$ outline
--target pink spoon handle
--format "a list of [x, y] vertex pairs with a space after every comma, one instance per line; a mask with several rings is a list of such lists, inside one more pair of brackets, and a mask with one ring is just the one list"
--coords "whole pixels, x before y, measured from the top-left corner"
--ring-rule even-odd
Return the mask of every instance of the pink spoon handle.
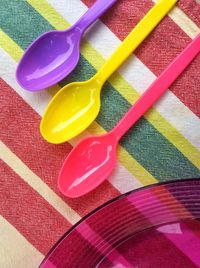
[[95, 21], [108, 9], [118, 0], [96, 0], [96, 1], [86, 12], [78, 21], [75, 25], [75, 27], [78, 27], [82, 32], [82, 33]]
[[122, 137], [135, 122], [151, 107], [168, 88], [181, 73], [189, 64], [200, 51], [200, 33], [186, 48], [185, 48], [181, 54], [175, 58], [175, 59], [157, 79], [152, 84], [132, 107], [119, 122], [113, 130], [118, 140]]

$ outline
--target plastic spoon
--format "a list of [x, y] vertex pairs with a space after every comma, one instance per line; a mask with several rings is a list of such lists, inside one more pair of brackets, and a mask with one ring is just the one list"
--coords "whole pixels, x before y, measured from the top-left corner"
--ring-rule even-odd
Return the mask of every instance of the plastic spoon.
[[100, 110], [100, 92], [104, 83], [110, 76], [126, 59], [138, 45], [142, 42], [173, 6], [177, 0], [159, 0], [156, 4], [133, 30], [122, 43], [117, 50], [98, 72], [96, 75], [86, 82], [78, 82], [67, 85], [58, 92], [51, 101], [48, 106], [41, 122], [40, 128], [42, 136], [48, 141], [56, 144], [64, 142], [74, 137], [79, 134], [89, 126], [94, 121]]
[[80, 142], [71, 152], [65, 161], [60, 173], [58, 180], [58, 185], [61, 192], [65, 195], [72, 198], [79, 197], [89, 192], [95, 188], [109, 176], [114, 168], [116, 163], [116, 148], [120, 139], [128, 130], [160, 97], [200, 51], [200, 33], [197, 38], [191, 42], [188, 46], [168, 67], [146, 91], [125, 115], [113, 130], [102, 136], [96, 136], [87, 138]]
[[95, 21], [109, 8], [118, 0], [97, 0], [94, 4], [79, 20], [76, 24], [64, 31], [51, 31], [44, 34], [38, 38], [28, 47], [17, 68], [16, 77], [20, 85], [25, 89], [32, 91], [40, 90], [50, 86], [61, 80], [69, 74], [76, 66], [79, 60], [80, 52], [80, 41], [83, 34], [88, 27]]

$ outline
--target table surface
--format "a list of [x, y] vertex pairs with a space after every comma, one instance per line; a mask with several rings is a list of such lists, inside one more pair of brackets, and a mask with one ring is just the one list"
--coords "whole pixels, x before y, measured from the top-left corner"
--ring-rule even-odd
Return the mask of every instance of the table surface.
[[83, 134], [67, 143], [59, 145], [52, 145], [43, 140], [39, 132], [39, 125], [46, 106], [53, 95], [64, 85], [72, 81], [80, 81], [85, 80], [92, 76], [102, 65], [132, 29], [147, 12], [154, 3], [149, 0], [120, 0], [96, 23], [87, 31], [81, 45], [81, 56], [79, 64], [72, 74], [57, 85], [40, 92], [33, 93], [23, 90], [17, 83], [15, 77], [16, 66], [24, 51], [31, 42], [41, 34], [52, 29], [65, 29], [75, 22], [95, 0], [14, 0], [8, 1], [1, 1], [0, 20], [1, 29], [0, 34], [1, 114], [1, 134], [0, 152], [1, 156], [0, 199], [0, 267], [6, 268], [13, 267], [37, 267], [43, 258], [58, 239], [75, 223], [92, 210], [108, 200], [133, 189], [158, 182], [166, 181], [183, 178], [200, 178], [200, 100], [200, 54], [175, 82], [168, 91], [157, 103], [125, 136], [121, 141], [118, 151], [118, 165], [108, 180], [95, 190], [82, 198], [74, 199], [65, 198], [57, 189], [57, 176], [64, 160], [76, 143], [84, 136], [92, 134], [100, 134], [111, 129], [140, 95], [176, 56], [200, 31], [200, 6], [196, 0], [181, 0], [164, 19], [121, 68], [109, 80], [105, 85], [101, 95], [102, 107], [99, 115], [96, 120]]

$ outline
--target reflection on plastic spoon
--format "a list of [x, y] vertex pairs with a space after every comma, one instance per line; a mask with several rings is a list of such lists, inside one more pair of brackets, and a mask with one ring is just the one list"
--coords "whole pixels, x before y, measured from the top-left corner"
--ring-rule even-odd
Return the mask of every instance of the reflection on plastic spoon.
[[116, 163], [116, 148], [120, 139], [133, 124], [150, 108], [167, 89], [200, 51], [200, 33], [187, 47], [168, 67], [146, 91], [125, 115], [113, 130], [102, 136], [96, 137], [89, 137], [80, 142], [71, 152], [65, 161], [60, 173], [58, 180], [58, 185], [61, 192], [68, 197], [79, 197], [89, 192], [95, 188], [107, 178], [111, 173]]
[[58, 82], [71, 73], [76, 66], [78, 62], [80, 54], [80, 41], [83, 34], [88, 27], [95, 21], [109, 8], [118, 0], [97, 0], [94, 4], [79, 20], [74, 26], [65, 31], [51, 31], [42, 35], [33, 42], [28, 48], [19, 63], [16, 73], [16, 77], [19, 84], [25, 89], [32, 91], [40, 90], [50, 86]]
[[[103, 161], [99, 161], [93, 168], [92, 164], [91, 166], [86, 166], [86, 173], [80, 174], [80, 178], [78, 175], [77, 178], [71, 185], [70, 184], [69, 191], [74, 189], [75, 187], [79, 185], [83, 182], [90, 176], [97, 172], [97, 170], [107, 164], [107, 163], [110, 159], [112, 150], [112, 146], [110, 145], [106, 148], [105, 155]], [[88, 157], [85, 158], [90, 161], [91, 161], [91, 157], [93, 154], [94, 146], [98, 144], [98, 145], [102, 145], [100, 144], [102, 143], [95, 141], [91, 144], [91, 150], [89, 147], [88, 153], [87, 151]], [[84, 155], [83, 153], [81, 156]]]
[[[72, 107], [71, 112], [68, 116], [69, 116], [69, 119], [66, 121], [62, 120], [59, 124], [52, 128], [52, 134], [55, 135], [64, 129], [69, 128], [71, 124], [79, 118], [84, 114], [88, 114], [94, 106], [95, 100], [95, 90], [91, 88], [90, 93], [90, 101], [86, 104], [88, 105], [83, 106], [82, 109], [77, 110], [73, 109], [76, 107]], [[79, 100], [76, 99], [77, 96], [72, 95], [73, 99], [78, 102]], [[89, 117], [88, 118], [89, 120]]]
[[[66, 61], [70, 58], [69, 57], [72, 53], [72, 48], [70, 43], [69, 50], [66, 51], [68, 52], [65, 52], [59, 55], [57, 55], [57, 57], [52, 58], [50, 62], [49, 60], [49, 64], [44, 66], [36, 64], [35, 67], [35, 69], [32, 69], [31, 72], [28, 72], [29, 69], [25, 69], [27, 70], [26, 78], [27, 82], [29, 82], [35, 79], [38, 79], [43, 77], [47, 75], [49, 74], [47, 73], [54, 71], [54, 69], [59, 67], [61, 65]], [[33, 59], [36, 60], [36, 59], [37, 58]]]

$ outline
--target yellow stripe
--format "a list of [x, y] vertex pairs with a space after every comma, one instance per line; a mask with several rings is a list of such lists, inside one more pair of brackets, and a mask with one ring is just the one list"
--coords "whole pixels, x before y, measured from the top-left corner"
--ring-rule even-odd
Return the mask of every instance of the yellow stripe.
[[23, 55], [23, 51], [9, 36], [2, 31], [4, 30], [0, 30], [0, 47], [4, 48], [4, 49], [14, 60], [18, 62], [22, 56]]
[[[149, 113], [145, 116], [148, 121], [165, 137], [188, 159], [198, 168], [200, 168], [200, 161], [198, 160], [200, 157], [200, 152], [177, 130], [166, 120], [153, 108], [152, 108]], [[52, 7], [44, 0], [41, 0], [39, 4], [37, 0], [28, 0], [29, 4], [30, 4], [47, 20], [56, 28], [60, 29], [64, 27], [64, 23], [65, 19]], [[128, 102], [132, 104], [138, 99], [139, 95], [133, 88], [120, 74], [116, 72], [109, 80], [112, 85]], [[81, 53], [90, 63], [94, 68], [98, 70], [102, 66], [105, 61], [101, 55], [85, 40], [82, 42]], [[58, 19], [56, 19], [56, 14], [58, 15]], [[69, 23], [66, 24], [69, 26]]]
[[43, 17], [48, 21], [49, 21], [52, 26], [57, 29], [62, 30], [67, 28], [71, 26], [70, 25], [61, 14], [58, 13], [49, 3], [44, 0], [39, 0], [41, 1], [35, 0], [27, 0], [28, 3]]
[[49, 203], [65, 218], [73, 225], [74, 224], [82, 218], [58, 196], [54, 191], [50, 189], [48, 185], [46, 184], [21, 161], [21, 159], [16, 156], [4, 143], [0, 141], [0, 156], [3, 161], [17, 174], [28, 184], [37, 192]]
[[[122, 165], [135, 177], [144, 185], [149, 184], [156, 182], [156, 179], [146, 170], [134, 159], [125, 150], [121, 147], [121, 149], [119, 149], [119, 158], [118, 158]], [[6, 46], [12, 44], [12, 49], [9, 50], [11, 57], [14, 50], [15, 52], [15, 46], [17, 49], [17, 46], [14, 41], [13, 41], [9, 38], [7, 37], [2, 39], [2, 46], [6, 51]], [[98, 134], [105, 133], [105, 130], [99, 125], [95, 122], [87, 129], [93, 134]], [[52, 87], [48, 90], [51, 95], [55, 94], [60, 88], [58, 84]], [[85, 135], [83, 132], [80, 136], [68, 142], [73, 146], [76, 143], [82, 138], [80, 137]]]

